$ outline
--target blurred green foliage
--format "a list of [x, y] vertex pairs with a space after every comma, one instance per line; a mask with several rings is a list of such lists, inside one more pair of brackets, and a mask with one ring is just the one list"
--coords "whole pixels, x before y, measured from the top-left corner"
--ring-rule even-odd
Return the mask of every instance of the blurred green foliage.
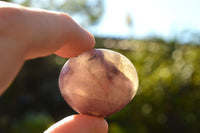
[[11, 126], [10, 132], [15, 133], [36, 133], [41, 132], [48, 128], [49, 126], [53, 124], [53, 120], [52, 120], [51, 116], [47, 115], [49, 114], [44, 112], [40, 113], [36, 113], [28, 112], [28, 113], [24, 115], [22, 119], [18, 120], [15, 120]]
[[[137, 94], [131, 103], [119, 112], [105, 119], [109, 122], [109, 133], [130, 133], [134, 132], [139, 133], [171, 133], [176, 132], [189, 133], [187, 132], [198, 133], [200, 130], [199, 121], [200, 123], [200, 73], [199, 69], [200, 65], [200, 45], [195, 45], [189, 44], [181, 45], [174, 42], [165, 42], [161, 40], [120, 40], [112, 39], [96, 38], [96, 48], [106, 48], [116, 50], [129, 58], [136, 67], [140, 81], [140, 86]], [[27, 61], [16, 79], [5, 94], [0, 97], [0, 132], [5, 133], [42, 132], [53, 123], [67, 116], [75, 113], [65, 102], [63, 98], [61, 97], [58, 86], [58, 80], [59, 72], [66, 60], [66, 59], [53, 55], [48, 57]]]
[[193, 45], [189, 44], [181, 45], [174, 42], [167, 43], [161, 40], [149, 41], [139, 41], [129, 40], [118, 41], [107, 39], [103, 44], [108, 48], [115, 49], [129, 58], [134, 64], [138, 72], [140, 83], [139, 91], [133, 101], [122, 111], [112, 116], [108, 119], [110, 122], [110, 133], [116, 132], [115, 130], [119, 129], [118, 133], [128, 133], [132, 132], [143, 133], [156, 132], [161, 133], [178, 132], [187, 133], [189, 132], [196, 133], [200, 131], [199, 123], [200, 121], [200, 71], [198, 70], [200, 66], [200, 45]]

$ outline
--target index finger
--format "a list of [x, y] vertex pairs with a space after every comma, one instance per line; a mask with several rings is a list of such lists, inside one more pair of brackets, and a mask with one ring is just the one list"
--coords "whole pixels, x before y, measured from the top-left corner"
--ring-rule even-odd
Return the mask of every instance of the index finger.
[[16, 44], [11, 46], [21, 47], [26, 49], [24, 53], [26, 53], [25, 58], [28, 59], [46, 56], [54, 53], [60, 56], [67, 58], [73, 57], [83, 52], [93, 48], [95, 43], [94, 36], [74, 21], [68, 14], [60, 12], [50, 11], [40, 9], [24, 7], [19, 5], [9, 3], [0, 1], [0, 23], [1, 29], [0, 33], [4, 38], [9, 37], [9, 40], [17, 40]]

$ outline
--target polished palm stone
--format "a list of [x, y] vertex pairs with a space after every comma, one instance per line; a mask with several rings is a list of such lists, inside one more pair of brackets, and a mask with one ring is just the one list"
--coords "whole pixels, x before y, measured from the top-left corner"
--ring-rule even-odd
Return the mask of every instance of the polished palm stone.
[[128, 58], [117, 52], [111, 50], [103, 49], [94, 49], [83, 53], [76, 57], [71, 58], [66, 62], [61, 71], [59, 79], [59, 85], [61, 93], [63, 97], [66, 101], [73, 109], [79, 113], [101, 117], [105, 117], [117, 112], [120, 110], [132, 100], [136, 93], [138, 88], [138, 78], [136, 70], [134, 66]]

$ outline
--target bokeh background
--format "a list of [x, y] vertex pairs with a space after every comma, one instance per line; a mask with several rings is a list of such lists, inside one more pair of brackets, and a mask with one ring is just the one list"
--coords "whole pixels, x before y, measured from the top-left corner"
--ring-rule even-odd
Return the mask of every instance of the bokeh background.
[[[179, 132], [184, 133], [198, 133], [200, 130], [200, 43], [200, 34], [199, 19], [200, 11], [198, 7], [198, 0], [176, 0], [172, 3], [163, 0], [164, 8], [163, 5], [159, 5], [157, 0], [146, 1], [144, 0], [138, 4], [135, 0], [114, 1], [110, 0], [7, 0], [7, 1], [20, 4], [27, 6], [65, 12], [71, 15], [77, 22], [95, 35], [96, 41], [96, 48], [106, 48], [115, 50], [123, 54], [131, 60], [137, 69], [139, 78], [140, 85], [137, 94], [131, 103], [119, 112], [107, 118], [109, 125], [109, 133], [175, 133]], [[76, 113], [67, 104], [61, 96], [58, 85], [58, 79], [60, 70], [67, 59], [62, 58], [55, 55], [27, 61], [17, 77], [10, 86], [8, 90], [0, 97], [0, 133], [38, 133], [42, 132], [55, 122], [65, 117]], [[131, 7], [142, 9], [134, 11]], [[155, 14], [161, 12], [160, 17]], [[177, 19], [169, 19], [172, 16]], [[141, 25], [137, 24], [141, 22]]]

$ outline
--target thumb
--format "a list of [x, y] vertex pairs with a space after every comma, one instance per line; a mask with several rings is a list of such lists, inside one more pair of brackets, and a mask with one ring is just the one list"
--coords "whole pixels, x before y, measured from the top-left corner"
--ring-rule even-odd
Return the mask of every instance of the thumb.
[[53, 125], [43, 133], [107, 133], [108, 129], [108, 125], [106, 121], [102, 118], [92, 117], [94, 116], [82, 115], [72, 115], [74, 116], [69, 116], [60, 121]]

